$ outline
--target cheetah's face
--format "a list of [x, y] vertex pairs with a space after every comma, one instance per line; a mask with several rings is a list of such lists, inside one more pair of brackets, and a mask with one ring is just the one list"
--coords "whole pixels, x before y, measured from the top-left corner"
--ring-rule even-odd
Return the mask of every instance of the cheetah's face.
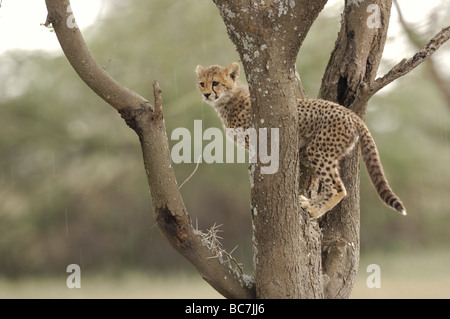
[[196, 69], [197, 79], [197, 86], [202, 95], [203, 99], [205, 102], [214, 106], [217, 101], [225, 97], [230, 97], [234, 88], [235, 88], [240, 69], [239, 64], [233, 61], [229, 66], [225, 67], [214, 65], [204, 69], [202, 66], [198, 65]]

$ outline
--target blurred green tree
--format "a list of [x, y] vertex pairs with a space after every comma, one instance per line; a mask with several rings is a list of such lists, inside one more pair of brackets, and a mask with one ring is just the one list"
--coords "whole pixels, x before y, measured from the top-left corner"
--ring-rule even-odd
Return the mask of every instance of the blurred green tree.
[[[160, 237], [149, 214], [148, 188], [140, 165], [141, 153], [134, 134], [124, 126], [119, 114], [108, 107], [97, 107], [103, 102], [76, 78], [65, 58], [41, 52], [10, 52], [3, 55], [0, 70], [0, 245], [0, 274], [9, 277], [60, 273], [69, 263], [78, 263], [87, 271], [117, 270], [139, 268], [175, 269], [188, 266]], [[407, 219], [398, 220], [379, 201], [365, 174], [362, 174], [361, 237], [362, 249], [395, 249], [401, 246], [448, 246], [450, 239], [447, 229], [450, 222], [448, 189], [450, 173], [447, 163], [450, 156], [450, 119], [444, 101], [426, 73], [420, 68], [371, 100], [366, 120], [379, 147], [384, 166], [392, 186], [411, 208]], [[94, 54], [114, 78], [145, 96], [151, 96], [151, 83], [156, 77], [164, 88], [165, 112], [168, 134], [176, 127], [192, 128], [193, 119], [201, 119], [210, 126], [221, 126], [213, 110], [201, 102], [194, 86], [194, 69], [197, 64], [226, 64], [239, 58], [229, 41], [222, 21], [213, 2], [183, 1], [172, 2], [135, 0], [125, 3], [118, 1], [108, 3], [109, 14], [87, 32], [87, 40]], [[206, 228], [214, 223], [223, 224], [225, 248], [240, 245], [233, 255], [244, 261], [244, 267], [251, 269], [251, 245], [247, 165], [202, 164], [195, 175], [181, 191], [187, 206], [201, 222], [198, 228]], [[339, 19], [337, 14], [320, 16], [304, 43], [297, 67], [302, 75], [304, 87], [311, 96], [315, 96], [332, 47]], [[180, 183], [192, 172], [195, 164], [181, 164], [174, 167]], [[164, 30], [151, 38], [144, 30]], [[160, 10], [177, 19], [169, 19], [159, 14]]]

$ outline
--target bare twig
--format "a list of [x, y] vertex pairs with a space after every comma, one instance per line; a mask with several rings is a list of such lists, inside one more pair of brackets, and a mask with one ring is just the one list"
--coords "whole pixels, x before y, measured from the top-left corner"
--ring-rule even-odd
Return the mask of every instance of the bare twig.
[[114, 56], [117, 44], [118, 43], [114, 43], [113, 49], [111, 54], [107, 62], [103, 67], [104, 70], [107, 70], [109, 66], [112, 62], [113, 60], [113, 56]]
[[196, 172], [198, 168], [200, 163], [200, 158], [203, 156], [201, 155], [200, 155], [197, 160], [197, 164], [194, 170], [189, 176], [189, 177], [185, 179], [181, 185], [180, 184], [179, 189], [181, 189], [184, 184], [189, 181]]
[[163, 114], [162, 113], [162, 90], [158, 82], [155, 80], [153, 83], [154, 101], [155, 107], [154, 105], [155, 112]]
[[[448, 82], [442, 77], [440, 73], [433, 57], [430, 57], [427, 64], [431, 77], [434, 81], [436, 85], [441, 92], [446, 101], [447, 104], [450, 108], [450, 86]], [[424, 41], [421, 41], [420, 37], [408, 24], [404, 18], [403, 14], [397, 0], [393, 0], [395, 5], [398, 13], [399, 21], [403, 28], [407, 36], [410, 41], [417, 49], [421, 49]]]
[[408, 59], [404, 59], [397, 64], [385, 75], [376, 79], [370, 83], [366, 83], [362, 82], [357, 96], [354, 102], [354, 109], [360, 109], [357, 107], [366, 104], [371, 97], [377, 92], [395, 80], [411, 71], [432, 55], [440, 46], [450, 39], [450, 26], [448, 26], [439, 32], [418, 52], [412, 57]]
[[196, 233], [200, 235], [202, 239], [203, 244], [207, 246], [215, 255], [207, 258], [209, 259], [218, 258], [220, 263], [224, 263], [223, 256], [225, 256], [229, 264], [233, 263], [238, 271], [242, 276], [244, 274], [241, 263], [239, 263], [231, 256], [237, 247], [237, 246], [229, 253], [224, 250], [220, 241], [221, 237], [216, 234], [223, 231], [219, 229], [222, 225], [218, 225], [214, 224], [206, 233], [196, 229]]
[[370, 90], [375, 92], [379, 90], [388, 84], [400, 77], [406, 74], [412, 70], [433, 54], [443, 43], [450, 39], [450, 25], [449, 27], [444, 28], [429, 41], [422, 50], [415, 54], [412, 58], [408, 59], [404, 59], [390, 70], [387, 74], [380, 78], [377, 78], [370, 86]]

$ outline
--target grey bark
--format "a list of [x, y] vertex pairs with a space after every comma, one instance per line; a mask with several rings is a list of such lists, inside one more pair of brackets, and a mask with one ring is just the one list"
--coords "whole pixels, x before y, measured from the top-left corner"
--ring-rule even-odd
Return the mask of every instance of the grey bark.
[[[353, 104], [361, 84], [365, 82], [370, 82], [375, 78], [380, 62], [385, 43], [389, 21], [391, 4], [391, 0], [377, 0], [370, 3], [376, 5], [379, 15], [371, 17], [372, 11], [367, 12], [367, 4], [353, 5], [350, 1], [346, 1], [340, 29], [336, 43], [324, 75], [318, 97], [338, 103], [351, 109], [363, 118], [367, 107], [366, 103], [357, 105]], [[359, 148], [355, 148], [353, 152], [341, 162], [341, 175], [348, 194], [339, 204], [320, 221], [323, 235], [322, 245], [323, 253], [323, 270], [327, 277], [328, 283], [325, 287], [326, 298], [349, 298], [357, 273], [359, 263], [360, 235], [359, 162]], [[378, 20], [367, 22], [371, 18]]]
[[297, 104], [296, 97], [305, 97], [295, 70], [295, 64], [298, 51], [309, 29], [327, 1], [235, 1], [215, 0], [230, 37], [239, 52], [248, 80], [254, 114], [253, 121], [254, 127], [279, 128], [280, 146], [280, 160], [278, 173], [271, 175], [261, 175], [259, 163], [250, 166], [250, 178], [252, 182], [251, 200], [254, 237], [254, 249], [256, 293], [257, 298], [323, 298], [322, 282], [320, 234], [317, 223], [309, 218], [308, 213], [301, 210], [298, 200], [303, 191], [300, 186], [300, 164]]

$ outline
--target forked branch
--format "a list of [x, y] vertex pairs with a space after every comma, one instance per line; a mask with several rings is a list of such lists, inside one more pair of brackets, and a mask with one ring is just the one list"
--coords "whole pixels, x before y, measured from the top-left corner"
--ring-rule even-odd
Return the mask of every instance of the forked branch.
[[441, 47], [444, 43], [450, 39], [450, 26], [448, 26], [439, 32], [418, 52], [412, 57], [408, 59], [404, 59], [397, 64], [387, 73], [384, 76], [380, 77], [369, 83], [362, 82], [357, 96], [354, 102], [355, 109], [359, 108], [356, 106], [363, 106], [377, 92], [395, 80], [411, 71], [423, 62]]
[[[432, 57], [430, 57], [427, 64], [429, 71], [429, 73], [445, 99], [448, 106], [450, 107], [450, 86], [446, 80], [440, 73], [439, 67]], [[403, 16], [403, 14], [399, 4], [397, 0], [392, 1], [395, 5], [398, 13], [399, 21], [409, 40], [419, 51], [421, 49], [423, 44], [420, 36], [409, 25]]]
[[155, 80], [153, 87], [155, 102], [154, 107], [144, 98], [115, 81], [93, 57], [89, 51], [80, 31], [74, 23], [74, 17], [68, 0], [46, 0], [48, 15], [46, 25], [52, 24], [64, 53], [74, 69], [85, 83], [97, 94], [119, 112], [126, 122], [138, 134], [141, 145], [145, 169], [152, 198], [153, 209], [156, 221], [160, 231], [172, 247], [192, 263], [207, 282], [222, 295], [228, 298], [251, 298], [255, 296], [255, 291], [252, 278], [244, 275], [240, 271], [236, 271], [229, 263], [221, 263], [218, 258], [210, 258], [216, 256], [217, 252], [210, 249], [202, 236], [194, 230], [191, 224], [191, 219], [185, 207], [179, 191], [172, 165], [162, 110], [162, 100], [161, 89]]

